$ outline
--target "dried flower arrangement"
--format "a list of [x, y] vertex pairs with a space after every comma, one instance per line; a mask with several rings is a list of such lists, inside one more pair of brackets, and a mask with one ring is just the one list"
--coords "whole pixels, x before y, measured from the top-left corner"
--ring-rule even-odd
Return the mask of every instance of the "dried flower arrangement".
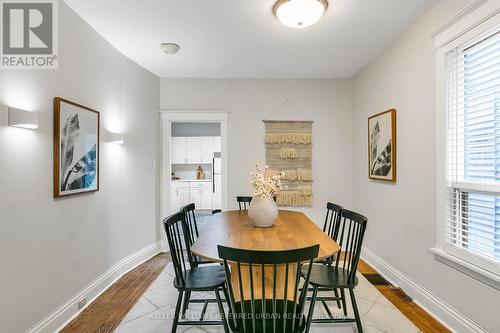
[[283, 173], [274, 174], [270, 177], [267, 176], [268, 167], [267, 165], [263, 174], [257, 163], [256, 163], [256, 171], [251, 173], [252, 178], [251, 183], [254, 193], [254, 197], [262, 198], [263, 199], [275, 196], [282, 190], [282, 185], [281, 180], [283, 176]]

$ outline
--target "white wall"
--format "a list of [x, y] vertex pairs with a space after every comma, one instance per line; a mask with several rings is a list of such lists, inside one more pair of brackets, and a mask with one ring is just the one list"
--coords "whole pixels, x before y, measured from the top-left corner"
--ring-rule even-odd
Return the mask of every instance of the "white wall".
[[[158, 171], [153, 171], [152, 163], [159, 160], [158, 78], [121, 55], [64, 4], [60, 2], [59, 70], [0, 70], [0, 104], [32, 110], [40, 112], [40, 128], [35, 131], [7, 127], [6, 111], [0, 111], [0, 266], [0, 332], [22, 332], [52, 311], [121, 259], [159, 240], [158, 205]], [[101, 111], [101, 131], [106, 129], [121, 130], [125, 135], [126, 143], [121, 147], [101, 141], [101, 191], [55, 201], [52, 196], [52, 105], [54, 96], [61, 96]]]
[[[313, 182], [314, 199], [313, 208], [303, 210], [319, 224], [323, 223], [326, 201], [333, 201], [351, 207], [351, 141], [350, 80], [301, 80], [217, 79], [161, 79], [160, 108], [177, 109], [184, 108], [226, 110], [230, 112], [228, 124], [229, 140], [228, 154], [229, 174], [229, 208], [236, 209], [236, 195], [251, 195], [249, 183], [251, 172], [256, 162], [265, 163], [264, 128], [263, 120], [270, 115], [288, 96], [313, 122]], [[291, 105], [287, 103], [272, 117], [276, 119], [306, 119]]]
[[[429, 36], [432, 30], [452, 16], [470, 2], [466, 0], [443, 0], [432, 10], [421, 18], [403, 34], [375, 60], [355, 76], [353, 83], [353, 193], [355, 208], [369, 217], [366, 240], [367, 248], [456, 309], [491, 332], [500, 332], [500, 323], [498, 316], [500, 292], [485, 285], [436, 261], [429, 250], [436, 243], [436, 162], [435, 53], [433, 40]], [[367, 176], [367, 117], [393, 107], [397, 109], [397, 130], [398, 180], [396, 184], [392, 184], [369, 180]]]

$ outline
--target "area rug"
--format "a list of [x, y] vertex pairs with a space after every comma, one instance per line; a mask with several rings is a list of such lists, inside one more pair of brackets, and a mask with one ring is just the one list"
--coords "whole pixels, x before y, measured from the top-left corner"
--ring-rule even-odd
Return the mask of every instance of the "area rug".
[[[173, 265], [169, 264], [122, 321], [115, 332], [120, 333], [163, 333], [171, 331], [172, 324], [178, 292], [173, 286], [172, 282], [174, 278]], [[418, 328], [400, 312], [374, 287], [360, 274], [358, 274], [359, 284], [355, 290], [356, 298], [362, 319], [363, 330], [367, 333], [378, 333], [382, 332], [393, 333], [411, 333], [420, 332]], [[311, 332], [351, 333], [358, 332], [353, 322], [348, 324], [312, 324]], [[177, 332], [223, 332], [222, 326], [178, 326]], [[202, 308], [202, 304], [190, 304], [187, 317], [194, 320], [198, 319]], [[217, 320], [218, 316], [217, 305], [210, 304], [205, 318]], [[193, 293], [191, 298], [213, 298], [214, 294], [200, 293]], [[317, 303], [315, 309], [315, 316], [325, 316], [325, 309]], [[335, 316], [342, 313], [332, 301], [329, 308]], [[347, 299], [348, 307], [348, 314], [352, 314], [349, 298]]]

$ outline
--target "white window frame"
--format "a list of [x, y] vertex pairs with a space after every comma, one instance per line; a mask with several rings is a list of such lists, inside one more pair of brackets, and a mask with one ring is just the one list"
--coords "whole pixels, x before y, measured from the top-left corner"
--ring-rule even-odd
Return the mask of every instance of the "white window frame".
[[[472, 252], [449, 245], [445, 242], [446, 214], [446, 201], [445, 192], [449, 184], [446, 178], [447, 135], [446, 78], [446, 56], [448, 52], [485, 34], [500, 26], [500, 0], [490, 0], [488, 1], [477, 1], [456, 15], [455, 19], [448, 21], [434, 34], [436, 51], [436, 90], [437, 154], [437, 238], [436, 247], [431, 249], [437, 260], [450, 266], [495, 288], [500, 290], [500, 263], [481, 256]], [[481, 185], [481, 191], [490, 191], [498, 194], [500, 185], [493, 184], [489, 186]], [[473, 190], [477, 187], [472, 184], [461, 184]]]

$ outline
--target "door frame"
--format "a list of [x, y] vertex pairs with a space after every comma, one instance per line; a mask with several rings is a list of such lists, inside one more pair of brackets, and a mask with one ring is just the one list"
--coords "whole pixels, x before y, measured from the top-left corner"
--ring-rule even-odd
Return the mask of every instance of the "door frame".
[[[171, 171], [170, 154], [170, 150], [171, 126], [172, 122], [220, 123], [221, 127], [221, 162], [222, 184], [222, 210], [228, 210], [228, 125], [229, 111], [219, 110], [191, 109], [160, 109], [161, 119], [161, 166], [160, 207], [161, 221], [170, 214], [173, 213], [170, 204]], [[163, 226], [161, 226], [162, 250], [168, 252], [168, 246], [166, 239], [165, 232], [163, 232]]]

